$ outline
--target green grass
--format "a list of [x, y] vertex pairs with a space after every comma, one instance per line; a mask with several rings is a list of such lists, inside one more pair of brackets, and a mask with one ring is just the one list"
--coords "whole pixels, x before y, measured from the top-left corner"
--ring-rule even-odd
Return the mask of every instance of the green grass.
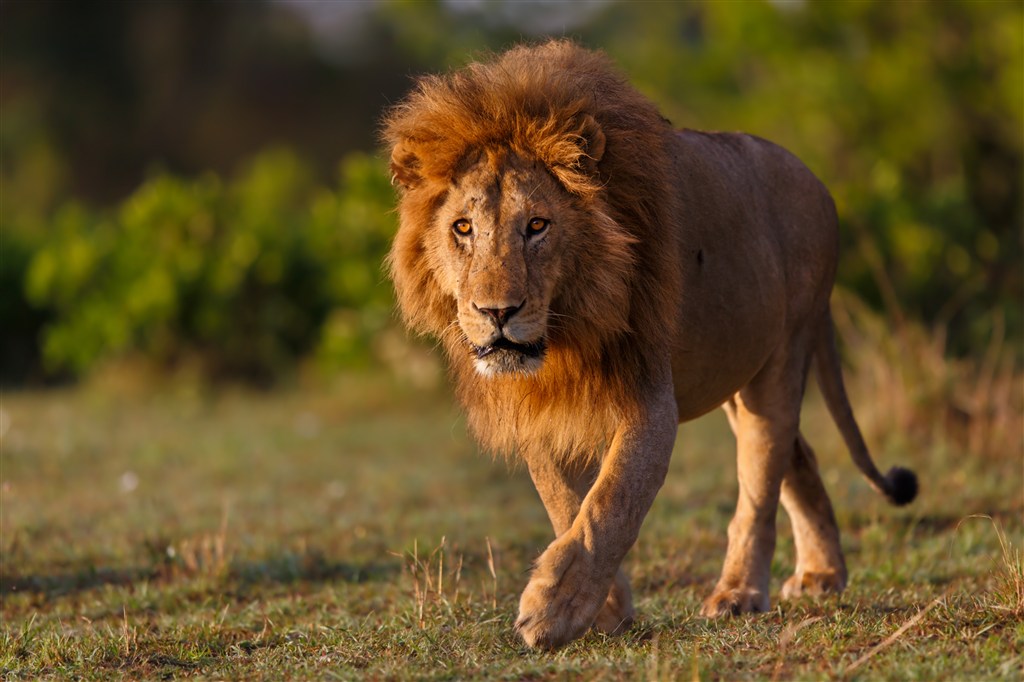
[[[891, 509], [861, 481], [818, 402], [811, 398], [803, 419], [836, 507], [851, 575], [849, 589], [839, 598], [776, 605], [768, 615], [710, 622], [696, 615], [719, 570], [736, 489], [732, 438], [718, 413], [681, 429], [670, 475], [627, 562], [640, 616], [632, 631], [618, 639], [591, 634], [557, 653], [530, 652], [513, 636], [512, 623], [529, 564], [551, 538], [545, 514], [524, 471], [477, 453], [448, 394], [417, 391], [374, 376], [346, 379], [330, 390], [242, 393], [71, 391], [5, 394], [2, 407], [2, 556], [0, 674], [5, 679], [213, 678], [650, 679], [923, 679], [1021, 679], [1024, 647], [1021, 588], [1022, 462], [1020, 450], [982, 459], [943, 446], [917, 450], [895, 434], [875, 443], [875, 457], [883, 468], [899, 463], [916, 468], [922, 483], [922, 497], [907, 509]], [[792, 571], [793, 547], [785, 514], [780, 514], [773, 589]]]

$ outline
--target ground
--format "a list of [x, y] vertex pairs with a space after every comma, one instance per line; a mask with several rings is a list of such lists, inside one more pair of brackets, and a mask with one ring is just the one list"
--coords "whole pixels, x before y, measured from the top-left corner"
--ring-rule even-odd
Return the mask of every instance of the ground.
[[516, 607], [530, 564], [551, 538], [545, 514], [523, 469], [476, 451], [447, 392], [415, 389], [380, 375], [341, 378], [334, 387], [266, 392], [89, 388], [3, 393], [1, 410], [0, 675], [5, 679], [215, 678], [644, 679], [1021, 679], [1024, 668], [1024, 601], [1019, 556], [1023, 532], [1021, 453], [969, 458], [948, 445], [917, 449], [898, 434], [872, 438], [879, 466], [908, 465], [918, 470], [921, 498], [906, 509], [890, 508], [856, 473], [818, 399], [810, 395], [803, 420], [835, 505], [850, 569], [850, 587], [839, 598], [780, 604], [775, 595], [793, 566], [792, 538], [783, 512], [773, 575], [773, 611], [759, 616], [706, 622], [697, 613], [719, 570], [737, 488], [731, 436], [720, 413], [681, 428], [670, 475], [627, 562], [640, 618], [629, 633], [616, 639], [592, 634], [554, 654], [527, 650], [512, 633]]

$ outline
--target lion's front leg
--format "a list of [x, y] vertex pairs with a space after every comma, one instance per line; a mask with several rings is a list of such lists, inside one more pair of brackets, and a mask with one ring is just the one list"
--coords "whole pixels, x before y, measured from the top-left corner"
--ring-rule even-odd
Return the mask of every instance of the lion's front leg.
[[[557, 538], [570, 529], [579, 512], [582, 502], [598, 475], [598, 464], [588, 461], [584, 464], [555, 457], [546, 449], [523, 452], [536, 488], [547, 511]], [[607, 634], [620, 634], [626, 631], [632, 623], [635, 613], [628, 579], [620, 567], [613, 581], [603, 605], [598, 612], [592, 627]]]
[[[572, 521], [537, 560], [529, 582], [521, 598], [517, 630], [529, 646], [556, 648], [580, 636], [593, 626], [612, 632], [621, 631], [632, 619], [633, 613], [628, 584], [619, 570], [622, 559], [635, 541], [643, 520], [664, 480], [675, 436], [677, 420], [675, 402], [668, 381], [644, 406], [634, 411], [632, 418], [625, 420], [615, 436], [594, 483], [583, 499]], [[531, 472], [558, 533], [565, 515], [556, 510], [571, 510], [571, 505], [548, 504], [552, 487], [551, 478], [538, 481], [537, 465], [531, 465]]]
[[610, 583], [603, 579], [603, 571], [593, 555], [569, 539], [558, 538], [552, 543], [536, 562], [531, 579], [521, 597], [516, 629], [528, 645], [543, 648], [555, 648], [583, 635], [590, 627], [609, 635], [623, 634], [632, 624], [635, 616], [628, 578], [621, 569], [616, 570]]
[[555, 540], [537, 560], [529, 582], [521, 597], [516, 628], [526, 644], [532, 647], [551, 649], [561, 646], [584, 634], [594, 623], [608, 593], [611, 581], [607, 575], [609, 562], [591, 552], [568, 533]]

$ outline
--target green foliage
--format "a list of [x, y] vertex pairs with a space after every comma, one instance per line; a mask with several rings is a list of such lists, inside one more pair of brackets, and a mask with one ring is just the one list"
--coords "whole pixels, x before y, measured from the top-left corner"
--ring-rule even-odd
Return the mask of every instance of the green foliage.
[[[40, 352], [48, 375], [78, 374], [120, 353], [145, 354], [165, 363], [199, 358], [210, 373], [270, 378], [306, 357], [327, 370], [366, 362], [381, 353], [381, 332], [392, 320], [390, 292], [380, 265], [394, 227], [392, 192], [380, 161], [345, 150], [373, 147], [373, 118], [410, 86], [408, 75], [456, 68], [487, 51], [561, 32], [608, 53], [678, 127], [748, 131], [777, 142], [803, 158], [835, 195], [843, 225], [839, 284], [896, 319], [921, 320], [948, 337], [948, 349], [960, 356], [978, 355], [1002, 334], [1017, 349], [1024, 334], [1023, 210], [1024, 206], [1024, 7], [1020, 3], [955, 0], [938, 4], [863, 2], [633, 3], [600, 1], [546, 5], [543, 14], [512, 0], [479, 3], [391, 0], [347, 9], [360, 32], [340, 35], [345, 50], [323, 52], [321, 37], [301, 33], [299, 12], [278, 4], [238, 9], [230, 3], [204, 9], [136, 2], [130, 10], [68, 17], [39, 3], [23, 3], [1, 27], [14, 56], [0, 70], [15, 87], [0, 130], [0, 181], [2, 189], [0, 272], [0, 325], [4, 332], [0, 380], [38, 379]], [[268, 139], [282, 139], [299, 151], [265, 153], [234, 178], [223, 173], [240, 151]], [[39, 46], [76, 44], [86, 35], [110, 35], [100, 59], [82, 62], [76, 50], [45, 50]], [[117, 207], [99, 208], [139, 182], [138, 170], [156, 158], [179, 172], [151, 177]], [[212, 67], [175, 46], [202, 29], [210, 38]], [[220, 94], [199, 120], [177, 108], [213, 90]], [[269, 70], [276, 74], [256, 106], [243, 84]], [[148, 36], [153, 26], [175, 26], [159, 40], [114, 40], [120, 33]], [[336, 154], [344, 156], [337, 185], [324, 187], [325, 178]], [[196, 168], [217, 168], [217, 175], [196, 176]]]
[[366, 360], [369, 338], [387, 319], [390, 293], [381, 271], [381, 259], [394, 228], [391, 215], [392, 193], [381, 163], [357, 154], [343, 161], [337, 190], [315, 186], [310, 170], [290, 151], [271, 150], [257, 157], [230, 183], [210, 174], [188, 180], [161, 173], [148, 181], [111, 213], [94, 214], [73, 203], [61, 208], [54, 217], [51, 236], [33, 259], [27, 275], [27, 294], [36, 305], [54, 310], [56, 320], [44, 331], [43, 354], [48, 370], [84, 373], [101, 361], [127, 353], [141, 353], [164, 364], [198, 359], [209, 376], [231, 376], [270, 380], [317, 347], [333, 362], [343, 364]]
[[326, 285], [337, 305], [329, 316], [318, 350], [318, 359], [330, 366], [346, 365], [365, 358], [372, 349], [372, 336], [390, 323], [392, 316], [392, 292], [382, 267], [384, 258], [395, 230], [394, 195], [386, 169], [377, 159], [363, 155], [352, 155], [341, 165], [342, 189], [328, 201], [326, 196], [313, 212], [323, 214], [321, 220], [329, 221], [330, 212], [338, 217], [339, 227], [335, 229], [340, 254], [348, 254], [341, 260], [341, 266], [330, 270]]

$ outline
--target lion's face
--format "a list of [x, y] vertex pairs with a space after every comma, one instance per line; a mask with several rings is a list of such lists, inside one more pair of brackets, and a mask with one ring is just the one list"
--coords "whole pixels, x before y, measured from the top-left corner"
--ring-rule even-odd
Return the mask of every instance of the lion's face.
[[487, 155], [469, 164], [467, 170], [457, 178], [436, 213], [434, 227], [442, 269], [438, 279], [457, 301], [457, 323], [467, 342], [467, 352], [473, 353], [475, 367], [484, 377], [502, 373], [532, 373], [541, 367], [549, 338], [549, 327], [558, 314], [551, 309], [562, 275], [568, 230], [579, 216], [567, 194], [540, 163], [510, 154], [499, 160]]

